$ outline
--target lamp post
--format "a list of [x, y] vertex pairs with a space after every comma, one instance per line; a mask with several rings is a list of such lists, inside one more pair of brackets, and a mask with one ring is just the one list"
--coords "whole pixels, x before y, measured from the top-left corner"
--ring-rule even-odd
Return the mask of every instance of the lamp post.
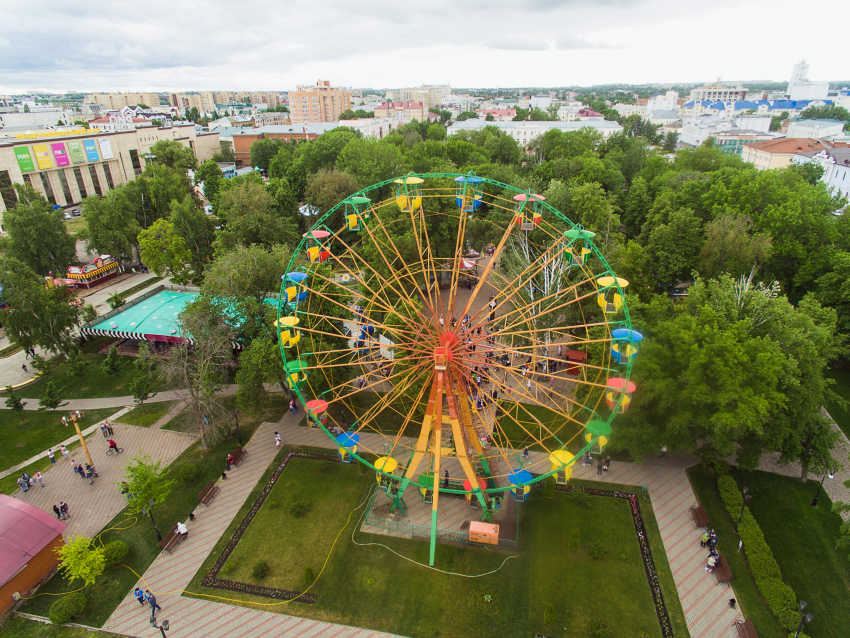
[[794, 638], [799, 638], [804, 622], [807, 625], [811, 623], [814, 619], [813, 614], [806, 614], [805, 611], [807, 605], [806, 601], [801, 600], [799, 605], [801, 614], [801, 618], [796, 631]]
[[742, 493], [743, 499], [742, 504], [741, 511], [737, 520], [735, 524], [735, 530], [738, 531], [738, 527], [741, 521], [746, 505], [752, 500], [752, 496], [748, 494], [749, 490], [746, 486], [742, 488]]
[[238, 416], [239, 409], [240, 408], [236, 407], [234, 414], [238, 444], [241, 447], [242, 443], [241, 433], [239, 429]]
[[824, 482], [828, 475], [831, 480], [834, 476], [833, 473], [827, 471], [824, 475], [821, 481], [817, 492], [811, 504], [812, 507], [816, 507], [818, 502], [820, 492], [821, 492]]
[[169, 624], [169, 620], [164, 619], [159, 627], [156, 623], [156, 618], [154, 614], [150, 620], [150, 624], [155, 628], [161, 629], [160, 630], [162, 638], [166, 638], [165, 631], [170, 629]]
[[143, 507], [142, 512], [148, 514], [151, 520], [153, 525], [159, 542], [162, 542], [162, 537], [160, 531], [159, 531], [153, 516], [152, 511], [154, 503], [155, 503], [153, 499], [148, 500], [149, 508], [146, 509]]

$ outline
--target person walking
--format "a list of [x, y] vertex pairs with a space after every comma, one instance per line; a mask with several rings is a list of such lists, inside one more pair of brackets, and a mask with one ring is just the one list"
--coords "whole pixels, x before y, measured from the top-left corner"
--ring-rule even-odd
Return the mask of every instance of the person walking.
[[114, 431], [111, 425], [108, 420], [105, 420], [105, 425], [109, 436], [113, 436], [114, 435]]
[[106, 422], [105, 422], [100, 425], [100, 428], [102, 432], [104, 438], [107, 438], [109, 435], [108, 428]]
[[58, 505], [54, 504], [53, 506], [53, 510], [58, 519], [61, 520], [62, 518], [61, 511]]
[[701, 538], [701, 547], [704, 548], [707, 546], [709, 539], [709, 534], [708, 530], [705, 530], [702, 535]]
[[597, 476], [602, 476], [603, 470], [603, 462], [600, 458], [597, 464]]
[[147, 600], [151, 608], [152, 616], [155, 616], [156, 611], [162, 609], [157, 603], [155, 595], [146, 589], [145, 594]]
[[49, 449], [47, 455], [51, 463], [51, 465], [54, 465], [56, 461], [55, 460], [55, 455], [52, 451], [52, 449]]
[[64, 445], [60, 445], [60, 451], [64, 458], [71, 459], [70, 454], [67, 449]]
[[660, 450], [660, 454], [659, 458], [664, 458], [666, 455], [667, 451], [667, 447], [666, 445], [662, 445]]
[[444, 474], [444, 480], [443, 487], [444, 489], [448, 489], [449, 485], [449, 473], [447, 469]]
[[69, 509], [67, 503], [63, 501], [60, 501], [59, 508], [63, 518], [63, 520], [67, 520], [69, 517], [68, 511]]
[[275, 446], [279, 448], [281, 444], [281, 437], [279, 433], [275, 431], [274, 436]]
[[24, 481], [22, 477], [19, 477], [16, 482], [17, 482], [23, 493], [25, 493], [28, 491], [29, 487], [28, 481]]
[[27, 364], [22, 364], [22, 368], [25, 374], [28, 374], [28, 369], [26, 365]]
[[42, 479], [42, 475], [38, 470], [33, 477], [35, 481], [37, 481], [42, 487], [46, 487]]
[[134, 595], [142, 607], [144, 607], [146, 602], [145, 595], [143, 591], [140, 587], [136, 587], [134, 591]]

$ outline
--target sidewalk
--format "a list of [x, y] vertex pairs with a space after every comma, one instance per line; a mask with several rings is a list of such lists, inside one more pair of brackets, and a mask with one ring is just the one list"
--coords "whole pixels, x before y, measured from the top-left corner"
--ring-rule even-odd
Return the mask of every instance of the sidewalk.
[[[186, 638], [222, 638], [231, 636], [248, 637], [273, 636], [277, 638], [314, 638], [320, 636], [339, 638], [390, 638], [388, 634], [269, 612], [233, 606], [209, 600], [190, 598], [181, 594], [220, 538], [278, 452], [273, 440], [273, 432], [302, 430], [294, 425], [304, 414], [293, 415], [288, 411], [279, 424], [264, 422], [244, 447], [249, 453], [243, 464], [229, 472], [227, 481], [219, 481], [220, 492], [208, 506], [199, 506], [195, 511], [195, 521], [188, 522], [189, 536], [171, 554], [161, 553], [145, 573], [143, 587], [148, 587], [157, 594], [158, 602], [162, 607], [159, 618], [168, 619], [173, 629]], [[149, 608], [142, 609], [130, 592], [105, 624], [103, 629], [127, 635], [149, 638], [151, 633]], [[285, 443], [292, 442], [284, 435]]]

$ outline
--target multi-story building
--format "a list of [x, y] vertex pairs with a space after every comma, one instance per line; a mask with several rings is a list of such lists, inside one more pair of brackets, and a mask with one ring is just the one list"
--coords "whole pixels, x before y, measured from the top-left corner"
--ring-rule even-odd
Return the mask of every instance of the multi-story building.
[[80, 117], [72, 110], [64, 110], [60, 108], [50, 111], [19, 112], [12, 107], [9, 107], [13, 112], [4, 112], [0, 111], [0, 128], [13, 127], [21, 127], [30, 126], [34, 127], [45, 126], [63, 126], [72, 125], [75, 119], [85, 119]]
[[493, 117], [497, 121], [512, 121], [517, 113], [516, 109], [501, 108], [499, 109], [484, 109], [478, 112], [486, 121], [488, 115]]
[[448, 85], [431, 85], [412, 88], [405, 88], [389, 90], [385, 93], [387, 102], [417, 102], [422, 103], [426, 111], [432, 108], [438, 109], [445, 99], [451, 96], [451, 87]]
[[829, 82], [814, 82], [809, 80], [808, 75], [809, 65], [803, 60], [793, 67], [792, 76], [787, 88], [787, 92], [789, 100], [825, 100], [829, 92]]
[[202, 162], [212, 158], [220, 149], [218, 132], [198, 134], [193, 123], [170, 127], [153, 127], [107, 132], [86, 129], [48, 130], [17, 134], [0, 140], [0, 213], [17, 204], [17, 197], [13, 185], [27, 183], [41, 193], [52, 205], [67, 206], [77, 204], [90, 195], [100, 195], [133, 178], [143, 171], [145, 157], [156, 142], [163, 140], [175, 140], [192, 149], [197, 159]]
[[[647, 104], [634, 104], [616, 103], [611, 108], [617, 111], [621, 116], [626, 118], [632, 115], [638, 115], [642, 117], [646, 116], [647, 112]], [[560, 116], [561, 109], [559, 109], [559, 118]]]
[[850, 149], [845, 146], [828, 148], [818, 151], [806, 151], [795, 155], [792, 159], [792, 163], [797, 164], [814, 163], [824, 167], [824, 172], [820, 181], [824, 182], [833, 193], [842, 197], [850, 197]]
[[614, 121], [609, 121], [602, 118], [595, 118], [583, 121], [574, 121], [570, 122], [552, 121], [488, 122], [481, 118], [477, 118], [454, 123], [448, 130], [448, 134], [452, 135], [462, 130], [479, 130], [487, 126], [495, 126], [512, 137], [521, 145], [526, 145], [550, 130], [555, 129], [565, 132], [576, 131], [586, 127], [592, 128], [598, 131], [606, 138], [616, 133], [623, 131], [623, 127]]
[[350, 108], [350, 95], [348, 91], [330, 86], [330, 82], [320, 80], [313, 86], [297, 86], [296, 91], [289, 93], [289, 101], [290, 115], [292, 123], [329, 122], [338, 121], [341, 113]]
[[252, 126], [256, 128], [271, 125], [287, 125], [291, 123], [290, 118], [290, 114], [285, 112], [262, 112], [254, 115], [251, 120]]
[[89, 104], [96, 104], [111, 110], [119, 110], [126, 106], [137, 106], [141, 104], [149, 106], [159, 106], [160, 103], [158, 94], [152, 93], [94, 93], [86, 95], [84, 101]]
[[169, 93], [169, 104], [180, 109], [196, 108], [201, 112], [211, 112], [215, 110], [216, 100], [216, 94], [210, 91], [205, 91], [197, 93]]
[[782, 138], [769, 141], [759, 142], [744, 145], [741, 157], [745, 161], [754, 164], [756, 169], [763, 170], [789, 167], [795, 155], [813, 151], [818, 152], [828, 147], [819, 140], [802, 138]]
[[665, 95], [655, 94], [650, 98], [648, 100], [646, 106], [646, 113], [651, 116], [653, 112], [658, 111], [678, 110], [678, 104], [679, 96], [677, 91], [669, 90]]
[[748, 88], [738, 85], [734, 87], [726, 86], [718, 83], [693, 88], [690, 94], [690, 101], [722, 101], [720, 102], [743, 100], [747, 99]]
[[827, 138], [842, 134], [845, 122], [836, 120], [792, 120], [788, 126], [786, 132], [787, 138]]
[[415, 119], [421, 122], [427, 120], [428, 116], [428, 109], [420, 102], [391, 102], [383, 103], [374, 109], [374, 116], [377, 118], [391, 118], [409, 121]]

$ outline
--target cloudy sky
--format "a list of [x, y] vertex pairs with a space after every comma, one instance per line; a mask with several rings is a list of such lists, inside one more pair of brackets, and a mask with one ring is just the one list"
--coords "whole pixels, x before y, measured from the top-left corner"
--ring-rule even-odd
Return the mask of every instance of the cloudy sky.
[[[740, 79], [787, 80], [795, 63], [806, 57], [812, 80], [850, 80], [850, 65], [836, 48], [838, 40], [822, 29], [833, 16], [838, 24], [850, 17], [849, 0], [675, 0], [298, 0], [250, 2], [211, 0], [145, 0], [141, 2], [42, 0], [19, 2], [0, 0], [0, 92], [9, 93], [28, 89], [81, 90], [290, 89], [322, 78], [343, 86], [380, 88], [442, 83], [463, 87], [588, 85], [602, 83], [691, 82]], [[815, 27], [801, 29], [811, 15], [820, 16]]]

